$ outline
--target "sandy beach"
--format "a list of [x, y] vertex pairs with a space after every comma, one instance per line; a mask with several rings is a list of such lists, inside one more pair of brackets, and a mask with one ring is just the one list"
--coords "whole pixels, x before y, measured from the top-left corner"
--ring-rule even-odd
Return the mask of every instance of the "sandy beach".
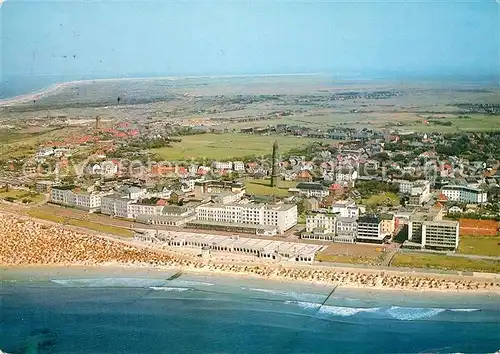
[[70, 82], [57, 83], [39, 91], [27, 94], [1, 99], [0, 100], [0, 107], [7, 106], [13, 106], [11, 105], [26, 103], [32, 101], [38, 100], [45, 97], [49, 96], [61, 91], [66, 88], [80, 83], [83, 81], [72, 81]]
[[336, 285], [352, 288], [360, 288], [388, 290], [484, 292], [500, 293], [500, 282], [496, 276], [475, 277], [440, 274], [422, 274], [409, 272], [354, 268], [337, 268], [318, 265], [309, 265], [285, 263], [266, 263], [258, 259], [241, 262], [233, 255], [227, 257], [221, 256], [208, 260], [204, 260], [194, 254], [184, 253], [176, 249], [155, 249], [129, 241], [118, 240], [108, 236], [85, 232], [72, 228], [5, 213], [0, 213], [0, 233], [2, 240], [0, 244], [0, 265], [12, 267], [67, 266], [108, 266], [156, 268], [165, 270], [174, 268], [190, 272], [209, 272], [223, 275], [250, 276], [281, 281], [297, 281]]

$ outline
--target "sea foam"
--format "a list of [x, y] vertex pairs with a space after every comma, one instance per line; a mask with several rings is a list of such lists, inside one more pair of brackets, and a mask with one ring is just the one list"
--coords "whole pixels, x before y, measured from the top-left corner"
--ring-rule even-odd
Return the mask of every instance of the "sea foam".
[[437, 315], [447, 310], [446, 309], [440, 308], [417, 308], [407, 307], [391, 306], [386, 312], [393, 318], [400, 320], [418, 320], [432, 317]]
[[376, 312], [380, 310], [380, 308], [358, 308], [346, 307], [336, 306], [324, 305], [319, 309], [318, 313], [331, 315], [345, 317], [353, 316], [360, 313], [371, 313]]
[[402, 321], [421, 320], [430, 318], [446, 311], [455, 312], [470, 312], [481, 311], [478, 309], [455, 309], [433, 308], [426, 308], [406, 307], [392, 306], [388, 308], [376, 307], [348, 307], [328, 305], [323, 305], [316, 303], [301, 301], [285, 301], [284, 304], [292, 304], [308, 310], [315, 310], [318, 314], [345, 317], [353, 316], [364, 313], [375, 313], [383, 317], [388, 317]]
[[297, 300], [306, 301], [322, 301], [325, 297], [325, 295], [297, 292], [290, 292], [270, 289], [254, 288], [241, 288], [246, 289], [251, 291], [264, 293], [273, 295], [278, 296], [289, 297]]
[[179, 280], [175, 279], [168, 282], [170, 284], [182, 285], [189, 286], [213, 286], [214, 284], [212, 283], [196, 281], [183, 280]]
[[63, 286], [72, 287], [125, 287], [146, 288], [152, 286], [164, 284], [164, 280], [153, 279], [131, 278], [89, 278], [87, 279], [54, 279], [50, 282], [56, 283]]
[[189, 288], [173, 287], [157, 286], [153, 286], [149, 288], [157, 291], [177, 292], [182, 292], [190, 290], [193, 290]]

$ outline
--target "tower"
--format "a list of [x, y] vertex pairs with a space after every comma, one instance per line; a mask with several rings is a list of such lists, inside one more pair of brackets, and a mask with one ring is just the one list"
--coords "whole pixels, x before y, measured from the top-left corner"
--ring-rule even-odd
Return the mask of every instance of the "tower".
[[280, 174], [279, 171], [279, 163], [278, 159], [279, 149], [278, 141], [276, 140], [273, 145], [272, 160], [272, 166], [271, 183], [271, 187], [277, 187], [278, 182]]
[[99, 130], [100, 126], [100, 116], [98, 116], [96, 117], [95, 126], [95, 130]]

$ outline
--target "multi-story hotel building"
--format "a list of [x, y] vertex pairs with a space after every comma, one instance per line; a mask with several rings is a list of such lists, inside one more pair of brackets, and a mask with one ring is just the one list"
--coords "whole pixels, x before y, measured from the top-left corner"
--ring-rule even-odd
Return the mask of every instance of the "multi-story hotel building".
[[98, 211], [101, 205], [101, 197], [110, 193], [93, 192], [89, 192], [85, 191], [73, 186], [53, 186], [51, 190], [50, 200], [54, 203], [68, 206], [81, 209], [87, 210], [91, 212]]
[[310, 233], [321, 230], [322, 233], [329, 233], [336, 234], [336, 222], [337, 218], [336, 215], [331, 213], [318, 211], [319, 212], [310, 212], [306, 217], [306, 232]]
[[331, 212], [334, 213], [338, 213], [339, 216], [345, 218], [357, 218], [359, 215], [359, 209], [355, 202], [353, 201], [349, 201], [345, 200], [347, 201], [338, 201], [333, 204], [331, 208]]
[[358, 218], [357, 229], [357, 239], [360, 241], [368, 241], [383, 242], [385, 236], [382, 232], [382, 221], [379, 217], [375, 216], [366, 215]]
[[288, 204], [278, 204], [274, 205], [262, 204], [233, 204], [228, 205], [220, 204], [208, 204], [200, 206], [196, 208], [196, 216], [197, 220], [219, 223], [231, 224], [273, 226], [277, 227], [277, 233], [281, 234], [292, 227], [297, 224], [297, 206]]
[[422, 224], [422, 248], [449, 249], [454, 250], [458, 248], [459, 240], [459, 222], [446, 220], [439, 221], [427, 221]]
[[465, 203], [471, 203], [478, 204], [487, 203], [487, 192], [477, 188], [466, 186], [452, 185], [442, 186], [442, 193], [451, 201], [457, 201]]
[[119, 194], [114, 194], [110, 195], [104, 196], [101, 199], [101, 213], [107, 215], [119, 217], [124, 218], [133, 218], [129, 213], [128, 206], [133, 203], [133, 200]]

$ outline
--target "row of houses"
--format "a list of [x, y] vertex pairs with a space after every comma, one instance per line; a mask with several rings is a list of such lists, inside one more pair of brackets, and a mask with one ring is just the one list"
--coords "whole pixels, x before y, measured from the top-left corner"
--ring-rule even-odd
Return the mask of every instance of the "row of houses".
[[347, 243], [364, 242], [371, 242], [382, 243], [393, 235], [395, 228], [395, 217], [391, 214], [382, 214], [378, 216], [372, 215], [367, 215], [359, 216], [359, 213], [347, 215], [334, 209], [328, 210], [323, 209], [309, 212], [306, 218], [306, 231], [302, 233], [301, 238], [328, 241]]

